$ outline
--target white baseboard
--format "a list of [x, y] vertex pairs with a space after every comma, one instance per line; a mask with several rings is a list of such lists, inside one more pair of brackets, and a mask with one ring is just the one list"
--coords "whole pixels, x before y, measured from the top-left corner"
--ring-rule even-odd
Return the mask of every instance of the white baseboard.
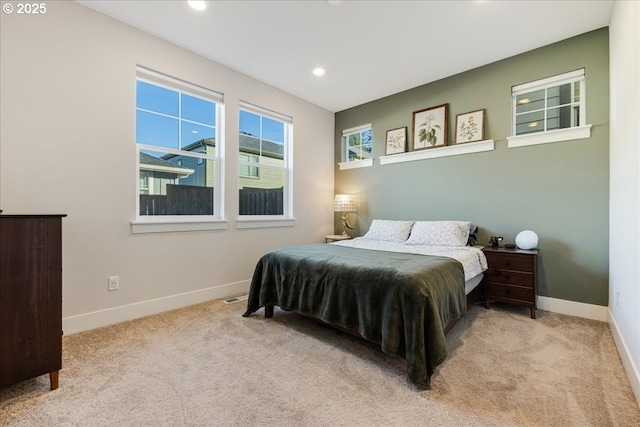
[[200, 303], [214, 299], [219, 299], [248, 292], [250, 281], [237, 282], [155, 299], [135, 303], [63, 318], [63, 333], [67, 335], [141, 317]]
[[640, 406], [640, 372], [637, 366], [635, 365], [623, 336], [620, 332], [614, 316], [612, 314], [610, 310], [608, 310], [609, 315], [608, 320], [617, 349], [630, 382], [633, 391], [639, 406]]
[[[63, 318], [63, 332], [67, 335], [116, 323], [146, 316], [203, 302], [213, 299], [219, 299], [248, 292], [250, 281], [246, 280], [239, 282], [232, 283], [180, 294], [135, 303]], [[609, 315], [608, 307], [594, 305], [553, 298], [538, 296], [537, 305], [538, 309], [602, 321], [608, 321]]]
[[537, 308], [543, 310], [548, 311], [601, 321], [608, 322], [608, 307], [565, 300], [541, 296], [537, 296]]

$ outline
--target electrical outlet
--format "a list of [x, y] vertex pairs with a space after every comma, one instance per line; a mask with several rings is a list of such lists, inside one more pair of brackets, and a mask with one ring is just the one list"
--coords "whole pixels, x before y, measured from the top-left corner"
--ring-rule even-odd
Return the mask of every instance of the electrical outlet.
[[618, 291], [616, 291], [616, 300], [615, 302], [616, 308], [619, 308], [620, 296], [620, 292]]
[[118, 290], [119, 288], [119, 276], [109, 276], [108, 281], [108, 290], [111, 291]]

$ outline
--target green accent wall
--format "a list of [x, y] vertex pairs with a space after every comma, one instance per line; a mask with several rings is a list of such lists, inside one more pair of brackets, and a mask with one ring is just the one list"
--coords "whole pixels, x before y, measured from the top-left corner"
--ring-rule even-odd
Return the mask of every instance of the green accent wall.
[[[532, 229], [539, 235], [538, 295], [603, 306], [608, 306], [609, 164], [609, 42], [608, 27], [597, 30], [337, 113], [335, 117], [335, 192], [357, 194], [359, 198], [358, 213], [349, 215], [350, 223], [356, 223], [352, 235], [364, 235], [373, 219], [468, 220], [480, 226], [478, 244], [487, 244], [490, 235], [504, 236], [504, 243], [513, 242], [518, 231]], [[508, 149], [506, 137], [511, 135], [511, 87], [585, 67], [587, 123], [592, 125], [591, 138]], [[494, 139], [496, 148], [492, 151], [382, 165], [378, 158], [385, 155], [386, 130], [407, 126], [409, 135], [408, 147], [412, 144], [412, 112], [444, 103], [448, 103], [448, 144], [454, 143], [455, 115], [485, 108], [485, 139]], [[341, 129], [372, 123], [374, 166], [365, 168], [339, 170]], [[336, 233], [341, 231], [340, 215], [336, 214]]]

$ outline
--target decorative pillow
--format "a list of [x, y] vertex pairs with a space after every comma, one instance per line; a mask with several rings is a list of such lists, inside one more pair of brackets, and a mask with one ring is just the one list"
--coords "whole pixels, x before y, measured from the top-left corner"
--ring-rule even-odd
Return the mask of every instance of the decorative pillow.
[[374, 219], [367, 233], [362, 237], [366, 239], [402, 243], [406, 241], [409, 236], [412, 227], [415, 221], [391, 220], [384, 220]]
[[416, 221], [411, 231], [411, 235], [405, 244], [412, 245], [449, 246], [466, 246], [469, 238], [470, 222], [466, 221]]

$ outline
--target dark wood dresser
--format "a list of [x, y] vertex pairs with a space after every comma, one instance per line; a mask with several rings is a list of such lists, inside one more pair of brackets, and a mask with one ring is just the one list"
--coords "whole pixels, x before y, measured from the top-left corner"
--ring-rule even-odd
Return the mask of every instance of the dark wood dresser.
[[58, 388], [58, 376], [62, 363], [62, 218], [67, 215], [12, 215], [0, 214], [0, 387], [4, 387], [21, 381], [49, 373], [52, 390]]
[[515, 304], [530, 306], [531, 318], [536, 319], [537, 273], [537, 260], [538, 250], [507, 249], [503, 248], [485, 247], [483, 251], [487, 257], [488, 269], [485, 273], [484, 289], [486, 302], [486, 308], [490, 308], [490, 301], [495, 300]]

